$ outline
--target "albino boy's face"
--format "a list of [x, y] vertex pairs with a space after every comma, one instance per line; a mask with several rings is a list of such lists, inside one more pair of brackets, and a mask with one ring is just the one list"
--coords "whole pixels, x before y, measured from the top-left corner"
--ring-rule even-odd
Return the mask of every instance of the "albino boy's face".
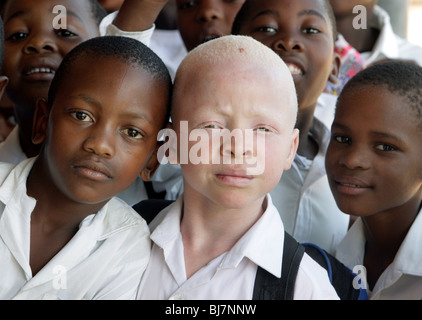
[[[157, 134], [163, 125], [169, 96], [164, 93], [161, 85], [144, 69], [109, 58], [100, 59], [83, 57], [78, 60], [60, 86], [47, 123], [41, 112], [36, 112], [36, 126], [37, 133], [34, 137], [35, 142], [46, 142], [41, 156], [45, 168], [54, 185], [52, 189], [74, 201], [81, 203], [97, 203], [104, 201], [121, 192], [131, 185], [147, 164], [157, 144]], [[41, 130], [48, 125], [47, 130]]]
[[[173, 117], [174, 127], [179, 136], [179, 150], [184, 144], [182, 121], [187, 121], [190, 140], [187, 149], [189, 153], [189, 164], [184, 164], [179, 157], [183, 172], [185, 189], [197, 194], [201, 197], [216, 202], [230, 208], [242, 208], [255, 201], [260, 200], [278, 183], [283, 171], [289, 169], [297, 147], [297, 130], [293, 131], [294, 117], [292, 103], [292, 94], [287, 92], [283, 76], [273, 71], [258, 69], [252, 66], [234, 74], [237, 66], [221, 64], [215, 67], [200, 67], [183, 79], [179, 84], [173, 106], [174, 110]], [[194, 136], [195, 132], [201, 132], [200, 138]], [[198, 151], [199, 146], [209, 146]], [[226, 131], [226, 138], [219, 138]], [[199, 154], [202, 159], [195, 159]], [[293, 88], [292, 82], [289, 88]]]
[[[34, 106], [30, 109], [28, 118], [32, 120], [32, 114], [38, 99], [47, 97], [49, 86], [59, 65], [66, 54], [78, 44], [88, 39], [99, 35], [99, 31], [88, 3], [83, 0], [23, 0], [19, 1], [11, 0], [6, 5], [4, 13], [5, 37], [5, 58], [3, 66], [4, 74], [10, 79], [7, 88], [7, 93], [10, 99], [17, 105]], [[66, 9], [66, 29], [57, 29], [53, 23], [59, 14], [53, 12], [53, 8], [59, 4]], [[20, 114], [26, 110], [18, 110]], [[64, 11], [60, 11], [63, 16]]]
[[406, 205], [412, 205], [416, 207], [420, 204], [422, 193], [422, 131], [419, 126], [420, 120], [415, 118], [411, 111], [407, 100], [383, 88], [375, 87], [366, 89], [362, 87], [346, 94], [339, 100], [334, 121], [332, 127], [332, 138], [326, 156], [326, 168], [330, 186], [339, 207], [345, 213], [361, 216], [367, 216], [382, 212], [406, 212]]
[[233, 22], [237, 13], [240, 9], [245, 0], [233, 0], [229, 1], [223, 0], [199, 0], [195, 1], [183, 0], [177, 0], [178, 16], [178, 27], [187, 50], [189, 51], [206, 41], [213, 38], [231, 34], [231, 30]]

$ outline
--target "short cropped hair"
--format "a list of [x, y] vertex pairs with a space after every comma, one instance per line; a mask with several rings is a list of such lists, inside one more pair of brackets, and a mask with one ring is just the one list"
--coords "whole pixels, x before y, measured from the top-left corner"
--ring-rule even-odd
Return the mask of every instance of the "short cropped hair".
[[392, 93], [404, 98], [408, 102], [407, 105], [415, 113], [416, 117], [415, 119], [419, 121], [419, 127], [422, 128], [422, 67], [414, 63], [404, 61], [397, 60], [374, 64], [363, 70], [353, 77], [345, 86], [339, 98], [339, 102], [346, 93], [355, 92], [365, 86], [380, 87], [385, 88]]
[[[81, 58], [88, 56], [97, 58], [112, 58], [132, 66], [141, 68], [147, 71], [152, 77], [155, 80], [162, 83], [168, 89], [169, 99], [172, 92], [172, 81], [168, 69], [161, 59], [149, 48], [139, 41], [130, 38], [118, 36], [104, 36], [90, 39], [78, 45], [67, 54], [60, 65], [50, 86], [48, 96], [48, 101], [51, 106], [54, 103], [58, 90], [72, 67], [77, 64]], [[169, 115], [169, 105], [167, 112]]]
[[[245, 0], [245, 1], [241, 8], [237, 14], [233, 23], [232, 28], [232, 34], [237, 35], [239, 34], [241, 26], [246, 22], [244, 21], [250, 12], [251, 8], [253, 8], [253, 3], [259, 6], [260, 0]], [[335, 15], [329, 0], [323, 0], [324, 8], [329, 18], [330, 23], [332, 28], [333, 38], [334, 42], [336, 42], [338, 36]]]

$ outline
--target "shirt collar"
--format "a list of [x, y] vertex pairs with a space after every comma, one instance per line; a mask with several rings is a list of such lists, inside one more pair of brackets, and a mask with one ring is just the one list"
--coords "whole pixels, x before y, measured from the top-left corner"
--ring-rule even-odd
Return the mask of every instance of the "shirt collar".
[[[261, 217], [234, 246], [225, 256], [219, 268], [236, 268], [239, 263], [246, 257], [262, 268], [276, 276], [281, 277], [282, 254], [284, 239], [284, 228], [279, 214], [272, 202], [270, 195], [267, 195], [266, 200], [267, 204], [266, 209]], [[183, 197], [179, 197], [177, 201], [162, 211], [155, 222], [159, 221], [157, 227], [152, 227], [153, 231], [151, 235], [151, 240], [157, 245], [163, 249], [165, 258], [168, 256], [177, 241], [181, 241], [180, 226], [180, 221], [183, 204]]]
[[379, 6], [377, 4], [374, 8], [373, 16], [370, 22], [370, 27], [374, 28], [380, 31], [380, 33], [372, 51], [369, 53], [367, 58], [365, 62], [369, 64], [375, 61], [383, 59], [388, 58], [392, 59], [399, 58], [399, 51], [396, 34], [395, 34], [391, 24], [390, 18], [387, 12]]

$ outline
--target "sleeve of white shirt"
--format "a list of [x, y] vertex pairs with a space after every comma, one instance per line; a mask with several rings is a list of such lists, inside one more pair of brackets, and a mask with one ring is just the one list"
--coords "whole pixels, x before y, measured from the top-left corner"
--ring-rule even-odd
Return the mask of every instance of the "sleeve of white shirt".
[[151, 38], [153, 33], [155, 29], [155, 25], [148, 29], [143, 31], [130, 32], [121, 30], [113, 24], [113, 22], [118, 12], [116, 11], [106, 16], [101, 22], [99, 27], [101, 36], [122, 36], [134, 39], [139, 41], [149, 47]]

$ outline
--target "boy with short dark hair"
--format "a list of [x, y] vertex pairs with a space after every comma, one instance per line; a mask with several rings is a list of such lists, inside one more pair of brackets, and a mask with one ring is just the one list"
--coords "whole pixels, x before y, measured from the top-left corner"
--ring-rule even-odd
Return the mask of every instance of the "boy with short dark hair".
[[422, 255], [420, 250], [422, 221], [422, 89], [422, 68], [413, 63], [397, 62], [388, 62], [374, 65], [360, 72], [347, 83], [340, 95], [332, 128], [332, 137], [326, 154], [326, 169], [332, 191], [338, 205], [343, 212], [359, 217], [354, 223], [343, 240], [336, 249], [336, 257], [347, 266], [359, 273], [362, 285], [366, 286], [370, 299], [403, 300], [420, 300], [422, 296]]
[[3, 263], [0, 278], [0, 298], [5, 299], [133, 299], [150, 255], [149, 229], [144, 221], [128, 204], [114, 197], [130, 186], [140, 173], [147, 181], [157, 167], [157, 136], [168, 120], [168, 111], [172, 85], [169, 73], [162, 61], [149, 49], [136, 40], [120, 37], [98, 37], [82, 43], [67, 55], [55, 74], [47, 102], [40, 100], [35, 113], [33, 142], [42, 145], [39, 156], [25, 160], [16, 165], [0, 163], [0, 259]]
[[334, 43], [336, 36], [335, 18], [328, 0], [247, 0], [238, 14], [233, 25], [233, 33], [251, 36], [269, 47], [279, 55], [289, 67], [293, 77], [298, 95], [299, 111], [296, 125], [300, 132], [298, 152], [290, 170], [286, 172], [280, 182], [271, 192], [273, 201], [281, 216], [287, 231], [298, 241], [314, 243], [331, 253], [347, 232], [349, 217], [339, 210], [330, 191], [324, 165], [325, 153], [330, 137], [330, 131], [315, 114], [317, 102], [328, 81], [336, 82], [341, 59], [334, 52]]
[[[201, 45], [191, 51], [182, 63], [176, 75], [172, 106], [172, 124], [177, 138], [169, 143], [169, 160], [180, 163], [183, 172], [184, 194], [175, 202], [159, 213], [151, 223], [151, 238], [153, 242], [151, 259], [140, 285], [138, 299], [155, 299], [246, 300], [263, 298], [255, 294], [257, 269], [262, 268], [272, 276], [280, 279], [285, 240], [283, 223], [271, 200], [270, 191], [278, 182], [284, 171], [289, 169], [294, 158], [298, 143], [298, 130], [294, 129], [297, 113], [297, 97], [291, 73], [281, 59], [270, 49], [250, 37], [238, 36], [224, 36]], [[299, 268], [294, 289], [293, 299], [339, 299], [330, 283], [326, 271], [305, 253]], [[198, 149], [198, 140], [190, 139], [194, 135], [199, 138], [203, 148]], [[190, 156], [183, 161], [183, 149]], [[229, 139], [218, 136], [229, 132]], [[188, 125], [186, 133], [183, 126]]]

